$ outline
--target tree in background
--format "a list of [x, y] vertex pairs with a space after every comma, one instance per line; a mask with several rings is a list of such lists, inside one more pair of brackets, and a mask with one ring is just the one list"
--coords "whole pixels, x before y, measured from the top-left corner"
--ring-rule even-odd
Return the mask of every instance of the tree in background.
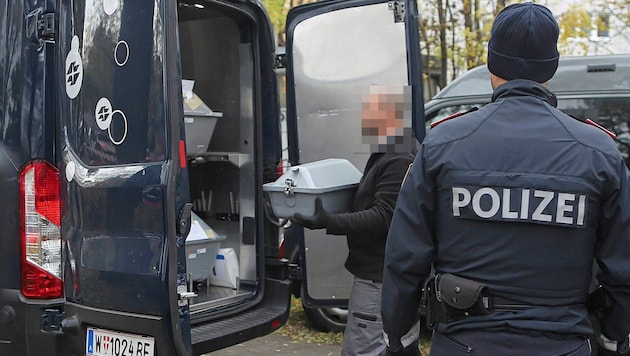
[[[423, 54], [428, 60], [425, 66], [438, 65], [442, 74], [437, 81], [438, 87], [442, 87], [448, 82], [445, 78], [454, 79], [466, 70], [485, 63], [491, 26], [496, 15], [507, 5], [523, 1], [507, 0], [429, 0], [419, 2], [421, 22], [420, 37]], [[549, 6], [557, 17], [561, 31], [559, 42], [560, 55], [588, 55], [630, 52], [630, 0], [592, 0], [586, 3], [582, 3], [575, 0], [539, 0], [538, 2]]]
[[560, 52], [564, 55], [580, 55], [611, 54], [623, 52], [630, 52], [630, 31], [627, 27], [630, 23], [630, 0], [595, 0], [587, 3], [572, 5], [560, 15], [558, 20], [560, 25], [561, 33], [559, 41]]
[[441, 73], [439, 85], [442, 87], [446, 84], [447, 79], [446, 74], [448, 55], [448, 49], [446, 45], [446, 41], [448, 26], [446, 19], [448, 14], [447, 9], [450, 8], [448, 0], [437, 0], [438, 20], [438, 24], [439, 44], [440, 42], [439, 50], [440, 48], [439, 56]]
[[290, 8], [294, 6], [291, 0], [261, 0], [262, 3], [269, 15], [272, 24], [276, 33], [277, 46], [284, 46], [285, 42], [284, 34], [285, 28], [286, 17], [288, 12]]
[[569, 52], [575, 55], [583, 55], [588, 53], [589, 43], [588, 43], [593, 25], [590, 13], [584, 9], [583, 5], [571, 6], [567, 11], [562, 14], [558, 20], [560, 29], [559, 44], [559, 49], [561, 53], [565, 53]]
[[482, 26], [481, 21], [483, 14], [480, 8], [480, 0], [463, 0], [461, 12], [464, 18], [464, 32], [465, 50], [464, 55], [466, 68], [472, 68], [484, 63], [483, 55], [484, 53], [483, 45], [485, 40], [486, 40]]

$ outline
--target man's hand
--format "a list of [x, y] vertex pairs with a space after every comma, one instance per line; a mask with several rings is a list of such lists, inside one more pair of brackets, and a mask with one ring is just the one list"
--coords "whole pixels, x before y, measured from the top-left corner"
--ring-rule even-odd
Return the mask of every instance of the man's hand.
[[422, 355], [419, 349], [419, 344], [417, 340], [416, 342], [414, 342], [410, 345], [405, 348], [404, 348], [400, 344], [396, 349], [395, 347], [396, 351], [392, 350], [394, 349], [389, 347], [386, 350], [385, 356], [422, 356]]
[[627, 336], [625, 340], [621, 342], [617, 342], [609, 339], [602, 334], [598, 337], [598, 355], [609, 356], [630, 355], [630, 335]]
[[297, 213], [294, 214], [291, 219], [292, 221], [302, 225], [303, 226], [310, 229], [319, 229], [327, 227], [328, 221], [330, 215], [323, 207], [322, 200], [318, 197], [315, 201], [315, 211], [313, 216], [307, 217], [301, 214]]

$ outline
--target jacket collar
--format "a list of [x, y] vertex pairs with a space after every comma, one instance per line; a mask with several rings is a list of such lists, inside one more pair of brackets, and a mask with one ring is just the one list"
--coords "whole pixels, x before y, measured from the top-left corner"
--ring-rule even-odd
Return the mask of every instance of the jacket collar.
[[522, 79], [516, 79], [507, 82], [501, 85], [494, 90], [492, 98], [492, 103], [502, 98], [517, 96], [529, 96], [538, 98], [548, 103], [554, 107], [557, 107], [557, 98], [550, 90], [538, 83], [533, 81]]

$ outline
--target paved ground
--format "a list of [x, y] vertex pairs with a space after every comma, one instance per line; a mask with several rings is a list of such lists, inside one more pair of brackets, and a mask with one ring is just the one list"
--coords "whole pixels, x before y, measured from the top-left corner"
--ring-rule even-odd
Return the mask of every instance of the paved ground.
[[283, 336], [276, 334], [271, 334], [266, 336], [255, 339], [221, 350], [204, 355], [205, 356], [240, 355], [273, 356], [284, 355], [317, 356], [336, 356], [340, 355], [341, 349], [341, 345], [322, 345], [292, 342], [291, 338], [287, 336]]

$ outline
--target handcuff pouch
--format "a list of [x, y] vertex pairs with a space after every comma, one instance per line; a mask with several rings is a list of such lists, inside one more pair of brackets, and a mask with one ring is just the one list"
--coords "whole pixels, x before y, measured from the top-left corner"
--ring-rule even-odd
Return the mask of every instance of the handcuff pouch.
[[423, 299], [426, 306], [427, 314], [427, 327], [431, 329], [435, 328], [437, 322], [450, 322], [464, 319], [471, 316], [478, 316], [490, 313], [492, 302], [492, 296], [489, 287], [485, 284], [453, 275], [449, 273], [443, 273], [430, 278], [425, 282]]

